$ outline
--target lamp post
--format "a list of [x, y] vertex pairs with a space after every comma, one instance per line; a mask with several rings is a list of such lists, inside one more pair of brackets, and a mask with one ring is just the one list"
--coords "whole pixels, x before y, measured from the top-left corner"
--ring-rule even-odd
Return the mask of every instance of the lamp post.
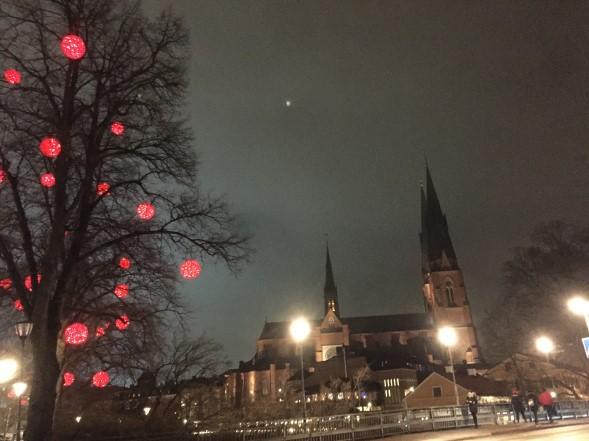
[[311, 330], [309, 322], [304, 318], [299, 318], [292, 321], [290, 325], [290, 334], [292, 339], [296, 342], [300, 352], [301, 383], [302, 389], [303, 411], [303, 418], [305, 426], [305, 432], [306, 430], [306, 400], [304, 378], [304, 370], [303, 347], [303, 343], [307, 338]]
[[[21, 357], [20, 378], [20, 382], [14, 384], [14, 390], [18, 400], [17, 415], [17, 434], [16, 441], [21, 441], [21, 413], [22, 411], [21, 396], [26, 391], [27, 385], [23, 382], [24, 360], [24, 353], [26, 340], [31, 334], [33, 327], [33, 323], [28, 321], [22, 321], [15, 324], [15, 331], [21, 342]], [[17, 393], [17, 385], [19, 384], [25, 387], [19, 386], [19, 390], [21, 390], [20, 396]]]
[[[536, 349], [541, 353], [545, 355], [547, 363], [550, 364], [550, 355], [554, 350], [554, 346], [555, 348], [553, 341], [549, 337], [545, 336], [541, 336], [536, 339], [535, 345], [536, 343]], [[554, 378], [550, 374], [549, 376], [552, 386], [553, 392], [555, 389]]]
[[459, 406], [460, 404], [457, 386], [456, 381], [454, 365], [453, 360], [452, 347], [456, 346], [457, 340], [457, 336], [456, 332], [453, 328], [449, 327], [443, 327], [438, 330], [438, 340], [441, 344], [447, 348], [448, 352], [454, 386], [454, 390], [456, 405]]

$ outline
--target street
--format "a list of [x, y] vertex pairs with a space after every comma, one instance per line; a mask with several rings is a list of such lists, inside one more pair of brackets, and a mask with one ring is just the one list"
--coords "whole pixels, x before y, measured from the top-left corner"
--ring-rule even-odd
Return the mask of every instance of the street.
[[494, 427], [490, 426], [477, 429], [470, 429], [443, 431], [431, 433], [432, 432], [387, 438], [387, 441], [465, 441], [469, 440], [510, 441], [517, 441], [521, 440], [530, 441], [589, 441], [589, 424], [557, 424], [553, 427], [548, 428], [547, 425], [541, 425], [536, 427], [528, 426], [515, 427], [510, 425], [501, 427]]

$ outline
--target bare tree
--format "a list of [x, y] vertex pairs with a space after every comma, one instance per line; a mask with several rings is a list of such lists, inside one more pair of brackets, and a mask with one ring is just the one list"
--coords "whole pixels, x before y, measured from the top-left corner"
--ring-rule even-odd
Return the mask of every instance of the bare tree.
[[573, 293], [586, 292], [589, 288], [589, 229], [554, 221], [539, 225], [532, 234], [528, 245], [516, 248], [512, 259], [505, 263], [504, 270], [505, 289], [496, 299], [487, 319], [486, 333], [488, 353], [497, 358], [504, 357], [517, 352], [526, 353], [535, 353], [534, 340], [540, 335], [547, 334], [555, 341], [557, 353], [551, 360], [565, 367], [568, 366], [588, 372], [587, 364], [579, 338], [586, 333], [584, 321], [574, 317], [567, 308], [567, 300]]
[[[73, 349], [63, 345], [63, 328], [75, 320], [88, 325], [91, 337], [88, 349], [78, 354], [77, 365], [85, 361], [88, 370], [97, 370], [107, 361], [112, 368], [131, 346], [136, 349], [158, 342], [158, 331], [171, 314], [182, 314], [182, 306], [175, 289], [179, 256], [206, 257], [227, 263], [232, 269], [247, 253], [245, 238], [235, 232], [235, 223], [223, 201], [204, 193], [198, 184], [191, 134], [180, 114], [186, 88], [184, 60], [188, 37], [179, 19], [167, 12], [151, 22], [142, 16], [139, 2], [107, 0], [8, 0], [0, 5], [0, 58], [4, 66], [18, 70], [23, 77], [19, 84], [4, 83], [0, 88], [0, 163], [2, 180], [0, 187], [0, 273], [10, 280], [9, 295], [22, 306], [22, 317], [32, 321], [32, 387], [26, 441], [52, 440], [52, 419], [64, 361], [77, 357]], [[83, 58], [71, 61], [60, 53], [60, 39], [68, 33], [82, 37], [87, 49]], [[61, 151], [56, 157], [44, 157], [36, 146], [47, 135], [59, 141]], [[157, 210], [153, 218], [144, 222], [136, 217], [135, 207], [145, 201]], [[124, 298], [113, 295], [114, 284], [121, 282], [128, 284], [131, 293]], [[50, 188], [38, 184], [41, 173], [50, 172], [56, 180]], [[130, 257], [133, 266], [127, 271], [115, 266], [121, 255]], [[113, 327], [120, 315], [127, 315], [131, 325], [122, 331]], [[121, 137], [111, 133], [111, 123], [121, 121], [126, 129]], [[110, 324], [106, 337], [96, 330]]]

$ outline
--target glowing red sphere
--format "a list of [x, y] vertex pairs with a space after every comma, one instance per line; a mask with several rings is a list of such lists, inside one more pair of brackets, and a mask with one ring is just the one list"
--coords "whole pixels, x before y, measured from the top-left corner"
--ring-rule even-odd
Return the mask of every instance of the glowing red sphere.
[[125, 128], [124, 124], [120, 121], [116, 121], [111, 124], [111, 131], [114, 135], [118, 136], [122, 136], [124, 134]]
[[14, 308], [18, 311], [23, 311], [24, 309], [24, 307], [20, 299], [16, 299], [14, 302]]
[[6, 172], [4, 170], [0, 169], [0, 184], [2, 184], [6, 179]]
[[96, 329], [96, 334], [95, 332], [96, 337], [101, 337], [105, 335], [106, 334], [106, 330], [105, 327], [101, 326], [98, 326]]
[[82, 38], [76, 35], [71, 34], [63, 37], [60, 45], [62, 53], [68, 58], [72, 60], [79, 60], [84, 56], [86, 51], [86, 47], [84, 42]]
[[102, 388], [106, 387], [109, 383], [110, 381], [110, 377], [108, 373], [104, 371], [98, 371], [93, 375], [92, 379], [92, 383], [95, 387]]
[[8, 69], [4, 71], [4, 78], [6, 82], [12, 85], [16, 85], [20, 84], [21, 80], [21, 75], [19, 71], [12, 69]]
[[130, 259], [126, 257], [121, 257], [119, 260], [119, 267], [123, 269], [128, 270], [131, 266], [132, 264]]
[[75, 381], [75, 375], [71, 372], [65, 372], [63, 376], [63, 385], [64, 387], [68, 387], [72, 385]]
[[48, 172], [49, 173], [45, 173], [40, 176], [40, 181], [41, 185], [47, 188], [53, 187], [54, 186], [56, 182], [55, 177], [53, 174]]
[[121, 298], [121, 299], [126, 297], [127, 296], [129, 292], [129, 288], [127, 284], [124, 284], [120, 283], [122, 284], [117, 284], [115, 288], [114, 289], [114, 293], [116, 297]]
[[9, 278], [5, 278], [0, 280], [0, 288], [7, 290], [11, 289], [12, 287], [12, 280]]
[[147, 202], [143, 202], [139, 204], [138, 203], [136, 210], [137, 216], [142, 220], [150, 220], [155, 216], [155, 212], [156, 212], [155, 208], [151, 203]]
[[[25, 288], [29, 291], [32, 291], [33, 288], [32, 283], [32, 279], [31, 275], [27, 275], [24, 280], [24, 284]], [[37, 274], [37, 284], [40, 284], [42, 279], [42, 278], [41, 274]]]
[[40, 150], [42, 154], [46, 157], [51, 158], [56, 158], [61, 152], [61, 146], [60, 142], [56, 138], [50, 137], [46, 137], [41, 140], [40, 145]]
[[201, 272], [201, 267], [200, 263], [196, 260], [192, 259], [186, 259], [180, 266], [180, 273], [183, 278], [191, 280], [199, 277]]
[[110, 188], [110, 184], [106, 182], [101, 182], [97, 184], [96, 191], [97, 195], [100, 196], [107, 195], [109, 192]]
[[122, 314], [115, 322], [115, 326], [121, 331], [126, 329], [129, 327], [130, 323], [129, 317], [125, 314]]
[[66, 343], [73, 345], [79, 345], [83, 344], [87, 341], [88, 337], [88, 329], [86, 325], [82, 323], [77, 322], [69, 325], [65, 328], [64, 333], [64, 339]]

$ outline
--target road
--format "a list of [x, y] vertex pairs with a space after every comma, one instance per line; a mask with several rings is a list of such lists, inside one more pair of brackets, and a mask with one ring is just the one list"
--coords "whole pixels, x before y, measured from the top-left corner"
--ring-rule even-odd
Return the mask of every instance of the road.
[[507, 426], [499, 427], [487, 426], [480, 429], [470, 429], [433, 432], [419, 434], [405, 435], [387, 438], [386, 441], [464, 441], [468, 440], [493, 441], [589, 441], [589, 424], [561, 425], [557, 425], [549, 428], [544, 424], [538, 427], [530, 426]]

